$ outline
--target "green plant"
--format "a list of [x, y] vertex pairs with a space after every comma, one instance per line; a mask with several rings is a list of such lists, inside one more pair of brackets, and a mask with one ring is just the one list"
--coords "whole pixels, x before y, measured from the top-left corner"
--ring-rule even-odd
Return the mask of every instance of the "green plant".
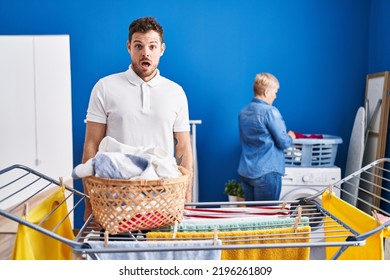
[[225, 183], [225, 188], [224, 190], [225, 194], [233, 196], [244, 197], [244, 195], [241, 183], [233, 179]]

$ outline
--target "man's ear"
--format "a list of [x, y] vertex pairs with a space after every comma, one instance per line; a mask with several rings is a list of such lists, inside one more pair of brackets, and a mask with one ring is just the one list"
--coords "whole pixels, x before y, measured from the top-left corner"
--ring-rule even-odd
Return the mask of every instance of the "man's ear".
[[130, 55], [130, 46], [131, 46], [129, 41], [126, 41], [126, 47]]
[[162, 43], [162, 47], [161, 48], [162, 50], [160, 56], [162, 56], [163, 55], [166, 48], [166, 44], [164, 43]]

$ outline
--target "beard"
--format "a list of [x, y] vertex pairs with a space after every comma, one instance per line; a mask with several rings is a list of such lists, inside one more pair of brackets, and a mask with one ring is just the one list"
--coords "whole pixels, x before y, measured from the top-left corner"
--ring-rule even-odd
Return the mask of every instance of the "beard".
[[157, 65], [153, 64], [149, 62], [149, 64], [147, 67], [142, 65], [142, 62], [136, 64], [132, 64], [132, 68], [135, 73], [142, 79], [146, 81], [151, 80], [149, 79], [153, 78], [156, 73]]

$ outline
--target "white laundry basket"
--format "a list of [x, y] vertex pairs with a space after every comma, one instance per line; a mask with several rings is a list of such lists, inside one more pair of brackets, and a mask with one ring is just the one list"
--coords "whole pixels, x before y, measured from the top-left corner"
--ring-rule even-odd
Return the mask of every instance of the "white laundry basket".
[[322, 139], [305, 138], [293, 139], [293, 146], [289, 148], [284, 151], [285, 159], [286, 166], [307, 167], [313, 167], [317, 166], [319, 167], [334, 166], [335, 158], [336, 158], [338, 145], [342, 143], [342, 139], [340, 137], [329, 135], [323, 135]]

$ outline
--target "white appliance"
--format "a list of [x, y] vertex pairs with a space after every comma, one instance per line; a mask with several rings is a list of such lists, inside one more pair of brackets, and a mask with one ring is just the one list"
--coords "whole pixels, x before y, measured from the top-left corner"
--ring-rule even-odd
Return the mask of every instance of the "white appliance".
[[[286, 167], [285, 174], [282, 178], [282, 186], [280, 200], [288, 202], [302, 199], [316, 194], [331, 184], [341, 180], [341, 171], [339, 167], [335, 166], [329, 167]], [[319, 242], [323, 241], [323, 230], [322, 218], [318, 218], [317, 213], [314, 213], [311, 217], [310, 226], [312, 227], [311, 242]], [[316, 260], [321, 260], [325, 259], [325, 252], [323, 247], [312, 247], [310, 253], [310, 258]], [[336, 188], [332, 188], [336, 195], [340, 196], [340, 190]], [[321, 203], [321, 196], [315, 199], [318, 203]]]
[[[298, 200], [316, 194], [330, 184], [334, 183], [341, 180], [341, 169], [335, 165], [331, 167], [285, 167], [285, 174], [282, 178], [282, 187], [281, 191], [280, 200], [286, 201], [291, 200]], [[334, 191], [336, 195], [340, 196], [340, 190], [335, 188]]]

